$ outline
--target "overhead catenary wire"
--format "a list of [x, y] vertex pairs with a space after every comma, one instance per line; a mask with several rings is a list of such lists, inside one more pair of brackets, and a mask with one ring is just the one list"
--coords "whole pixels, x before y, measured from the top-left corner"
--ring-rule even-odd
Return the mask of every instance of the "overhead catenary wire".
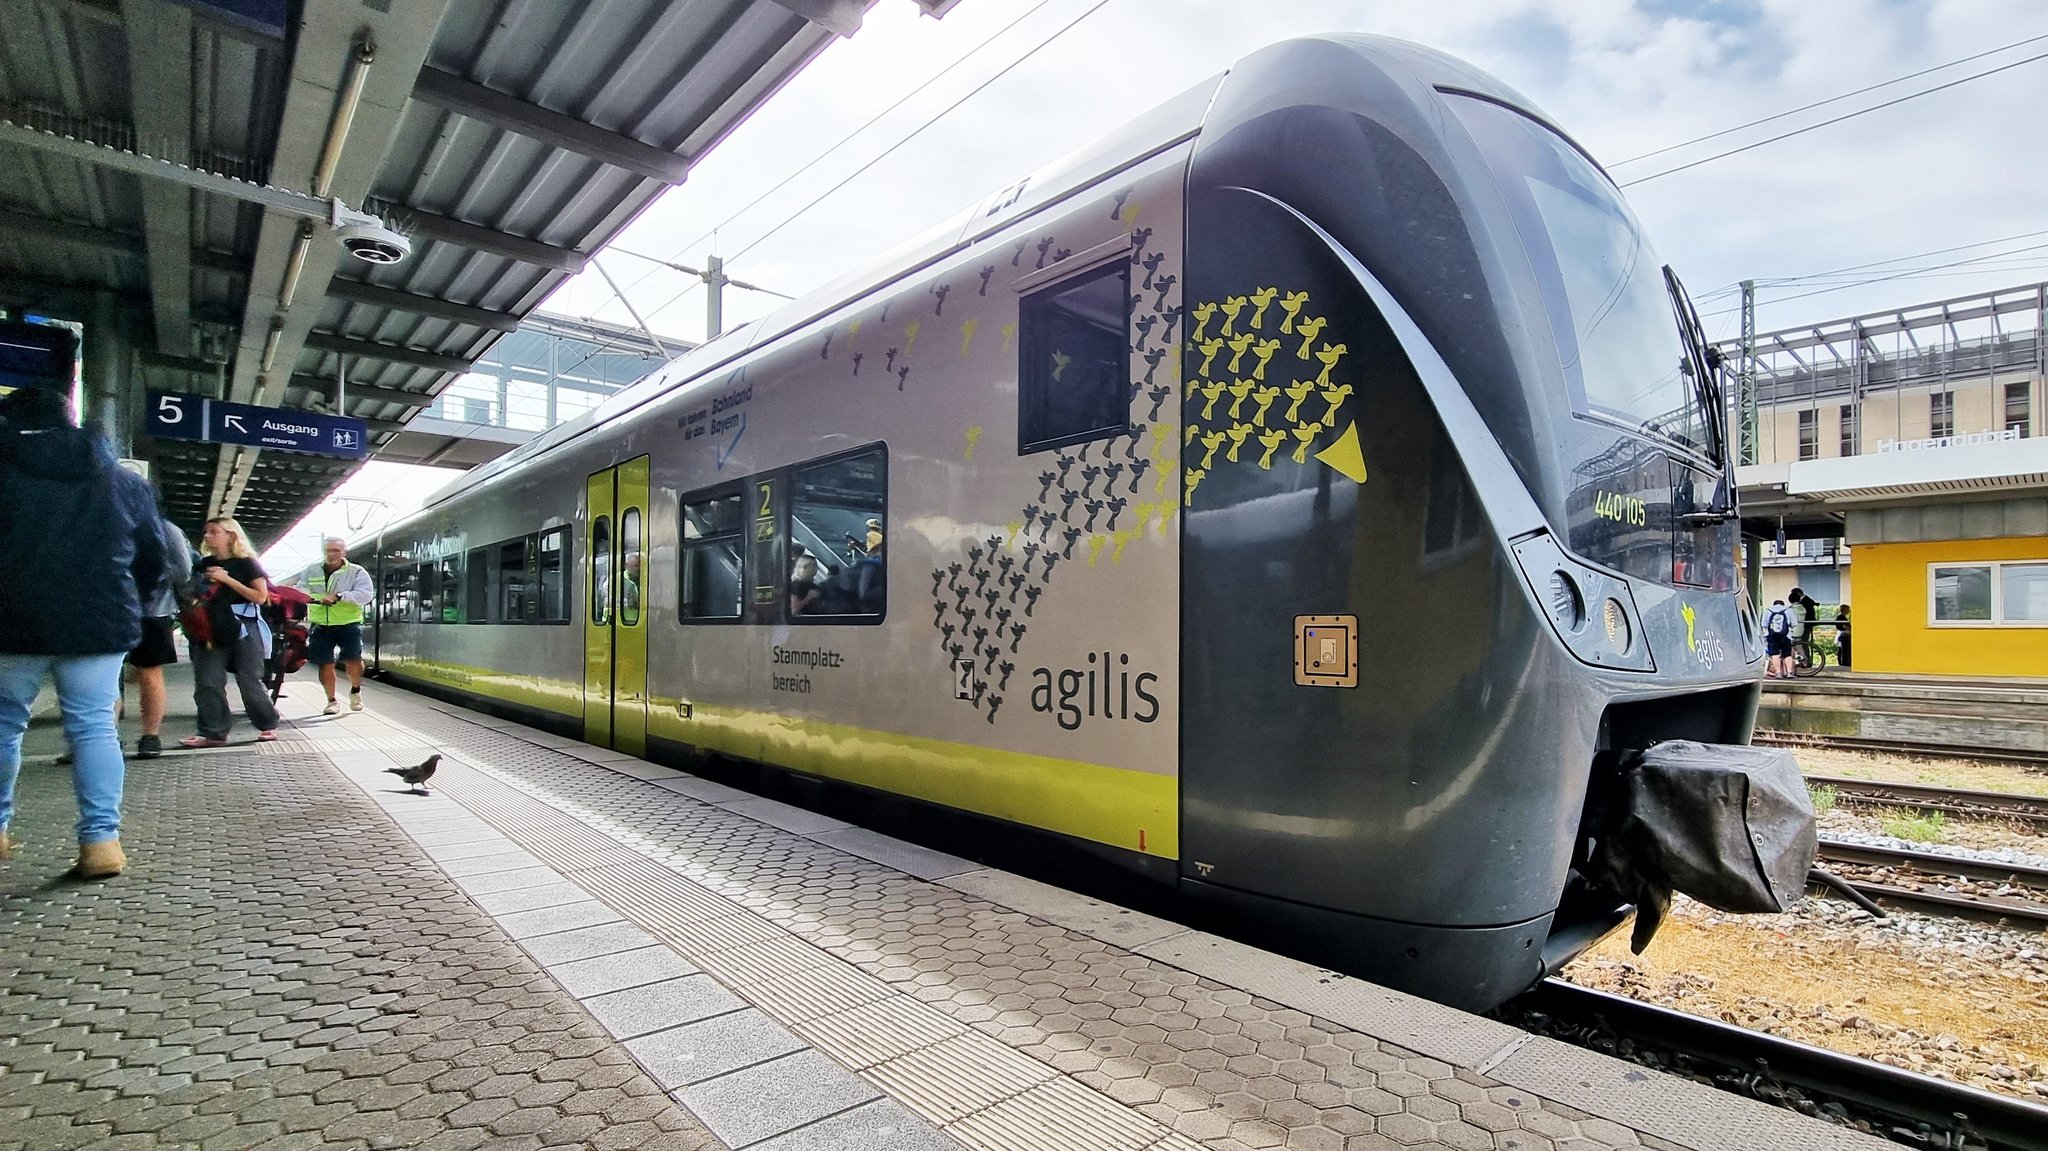
[[[727, 261], [738, 259], [851, 181], [867, 171], [996, 81], [1054, 42], [1106, 5], [1111, 0], [1096, 0], [1087, 9], [998, 71], [981, 82], [862, 166], [733, 255]], [[594, 349], [568, 368], [549, 377], [543, 385], [579, 367], [590, 359], [617, 344], [616, 338]], [[649, 320], [678, 303], [700, 284], [691, 284], [662, 304], [646, 313]]]
[[1854, 90], [1807, 104], [1742, 124], [1614, 162], [1607, 166], [1611, 169], [1630, 164], [1755, 127], [1850, 98], [2043, 40], [2048, 40], [2048, 33], [2044, 33]]
[[[2048, 235], [2048, 228], [1992, 239], [1911, 254], [1799, 276], [1754, 278], [1750, 281], [1755, 287], [1778, 286], [1812, 282], [1835, 276], [1869, 270], [1921, 259]], [[1729, 284], [1702, 294], [1697, 299], [1701, 302], [1739, 293], [1741, 284]], [[1988, 253], [1976, 258], [1986, 261], [2006, 257], [2009, 253]]]
[[[2028, 252], [2048, 250], [2048, 242], [2010, 250], [1985, 257], [1977, 257], [1916, 269], [1910, 269], [1891, 274], [1875, 276], [1772, 299], [1769, 303], [1778, 304], [1882, 282], [1915, 278], [1943, 270], [1982, 262], [1987, 259], [2008, 257]], [[1716, 316], [1741, 309], [1737, 308], [1718, 311], [1710, 314]]]
[[2048, 58], [2048, 53], [2041, 53], [1996, 67], [1806, 126], [1628, 181], [1619, 183], [1619, 187], [1628, 188], [1813, 131], [1908, 102], [1912, 100]]

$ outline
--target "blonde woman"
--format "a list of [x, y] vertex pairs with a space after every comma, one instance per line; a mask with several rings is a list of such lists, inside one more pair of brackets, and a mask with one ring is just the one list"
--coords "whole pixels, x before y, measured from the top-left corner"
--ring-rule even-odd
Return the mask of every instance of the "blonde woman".
[[258, 740], [276, 740], [279, 715], [262, 681], [270, 644], [269, 630], [259, 610], [269, 599], [269, 579], [248, 545], [244, 531], [233, 518], [223, 517], [206, 521], [196, 575], [207, 588], [205, 606], [211, 633], [210, 643], [188, 635], [193, 666], [199, 733], [180, 742], [188, 748], [225, 746], [233, 721], [226, 696], [226, 677], [234, 674], [248, 719], [259, 729]]

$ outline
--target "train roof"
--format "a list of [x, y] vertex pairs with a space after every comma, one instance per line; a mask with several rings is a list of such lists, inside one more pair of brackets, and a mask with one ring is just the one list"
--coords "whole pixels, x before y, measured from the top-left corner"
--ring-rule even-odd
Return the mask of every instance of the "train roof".
[[[709, 384], [717, 370], [898, 280], [911, 276], [1083, 187], [1102, 180], [1198, 135], [1227, 71], [1210, 76], [1112, 132], [983, 197], [949, 219], [893, 249], [861, 269], [833, 281], [759, 319], [730, 330], [671, 361], [607, 399], [592, 411], [552, 427], [512, 452], [458, 477], [429, 498], [422, 512], [653, 401], [696, 384]], [[1279, 42], [1259, 52], [1313, 52], [1317, 46], [1339, 45], [1419, 88], [1457, 88], [1512, 103], [1571, 139], [1521, 95], [1481, 69], [1440, 51], [1402, 40], [1366, 34], [1329, 34]]]

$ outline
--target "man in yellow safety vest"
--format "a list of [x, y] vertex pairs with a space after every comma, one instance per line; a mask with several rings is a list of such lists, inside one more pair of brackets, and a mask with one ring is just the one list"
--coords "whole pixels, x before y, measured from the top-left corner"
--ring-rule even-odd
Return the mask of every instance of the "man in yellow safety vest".
[[309, 639], [309, 658], [316, 666], [327, 700], [323, 715], [339, 715], [335, 666], [337, 655], [346, 665], [351, 685], [349, 709], [354, 713], [363, 710], [361, 687], [363, 665], [361, 627], [366, 608], [374, 601], [374, 583], [365, 568], [347, 561], [345, 540], [331, 536], [324, 541], [325, 562], [320, 570], [309, 577], [305, 587], [312, 600], [307, 617], [313, 626]]

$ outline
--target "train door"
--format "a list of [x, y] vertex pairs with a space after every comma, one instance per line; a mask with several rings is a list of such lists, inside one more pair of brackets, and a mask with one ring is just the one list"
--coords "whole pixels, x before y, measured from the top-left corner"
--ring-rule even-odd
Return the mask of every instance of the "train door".
[[587, 492], [589, 511], [586, 563], [584, 714], [586, 741], [638, 755], [644, 754], [647, 704], [646, 576], [645, 565], [648, 526], [649, 458], [644, 456], [589, 475]]

